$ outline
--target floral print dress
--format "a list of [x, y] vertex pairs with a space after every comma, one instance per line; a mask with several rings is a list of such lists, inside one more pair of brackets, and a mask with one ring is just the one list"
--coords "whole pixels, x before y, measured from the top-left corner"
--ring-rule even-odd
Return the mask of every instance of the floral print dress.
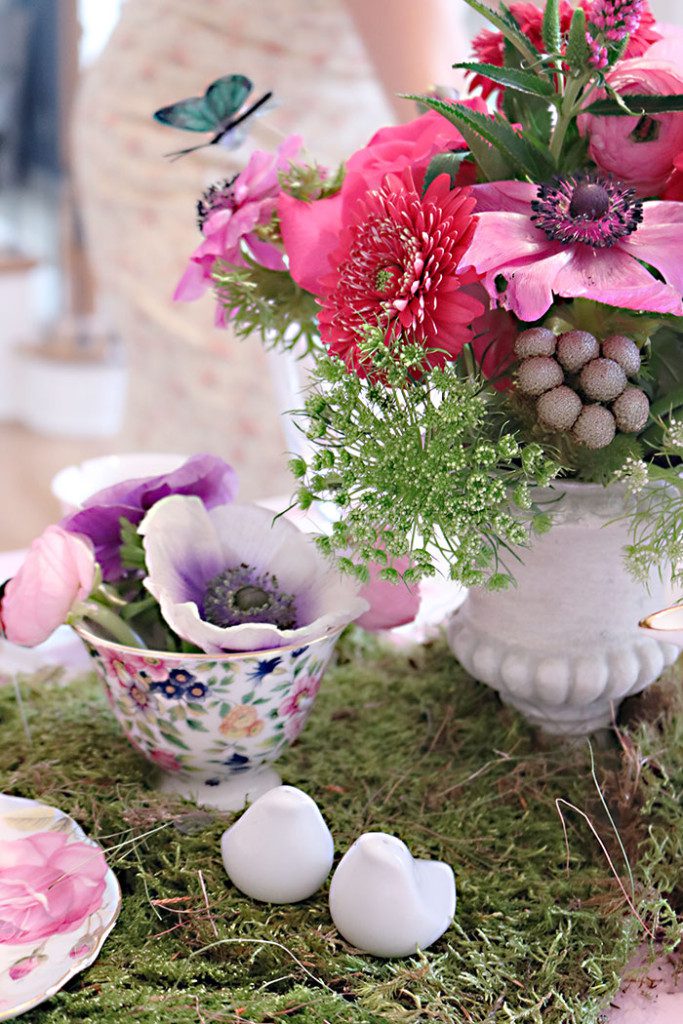
[[[243, 497], [290, 491], [280, 410], [291, 406], [281, 392], [287, 368], [270, 360], [257, 341], [238, 342], [230, 331], [213, 327], [213, 301], [174, 305], [171, 295], [198, 237], [192, 206], [205, 185], [240, 171], [254, 146], [271, 150], [292, 130], [304, 136], [319, 162], [333, 165], [368, 139], [378, 125], [393, 119], [342, 3], [329, 0], [218, 0], [128, 0], [106, 50], [86, 75], [74, 114], [74, 157], [86, 237], [102, 307], [118, 328], [125, 342], [129, 369], [129, 396], [123, 445], [143, 450], [212, 451], [227, 458], [240, 473]], [[202, 91], [210, 81], [229, 73], [245, 73], [254, 81], [255, 95], [272, 88], [280, 106], [256, 122], [250, 142], [237, 152], [211, 148], [170, 163], [162, 155], [189, 143], [187, 135], [153, 123], [150, 113], [159, 107]]]

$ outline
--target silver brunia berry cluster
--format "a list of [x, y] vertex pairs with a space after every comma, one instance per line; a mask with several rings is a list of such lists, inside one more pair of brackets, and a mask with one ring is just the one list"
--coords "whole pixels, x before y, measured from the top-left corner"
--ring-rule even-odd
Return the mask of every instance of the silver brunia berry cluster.
[[649, 414], [649, 400], [643, 391], [628, 382], [639, 374], [641, 361], [639, 348], [633, 340], [623, 335], [612, 334], [600, 343], [592, 333], [575, 329], [557, 336], [547, 327], [534, 327], [521, 333], [515, 341], [515, 353], [520, 362], [517, 371], [517, 388], [525, 395], [536, 400], [536, 415], [540, 424], [547, 429], [559, 433], [571, 433], [575, 441], [592, 449], [604, 448], [611, 443], [617, 431], [628, 434], [638, 433], [645, 427]]

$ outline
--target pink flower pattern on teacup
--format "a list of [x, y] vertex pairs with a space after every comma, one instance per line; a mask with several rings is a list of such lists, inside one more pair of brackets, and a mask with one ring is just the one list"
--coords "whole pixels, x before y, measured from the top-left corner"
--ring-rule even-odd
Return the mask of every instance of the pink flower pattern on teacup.
[[279, 707], [279, 712], [282, 716], [287, 717], [295, 716], [301, 713], [303, 704], [305, 710], [309, 708], [316, 696], [319, 690], [321, 681], [320, 678], [310, 677], [304, 677], [297, 680], [294, 690], [288, 695]]
[[168, 673], [167, 667], [161, 659], [125, 654], [124, 656], [115, 650], [104, 648], [101, 655], [106, 665], [107, 671], [112, 675], [116, 677], [122, 686], [128, 687], [132, 681], [141, 679], [153, 682], [166, 680]]
[[84, 842], [70, 842], [68, 836], [55, 832], [44, 832], [0, 844], [0, 944], [21, 944], [40, 941], [53, 935], [73, 930], [100, 906], [105, 887], [107, 863], [100, 850]]

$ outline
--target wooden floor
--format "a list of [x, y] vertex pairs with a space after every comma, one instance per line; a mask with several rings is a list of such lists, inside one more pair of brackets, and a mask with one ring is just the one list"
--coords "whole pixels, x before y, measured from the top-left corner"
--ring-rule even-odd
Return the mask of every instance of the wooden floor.
[[87, 458], [119, 451], [115, 438], [91, 440], [73, 440], [58, 438], [48, 438], [34, 433], [21, 426], [12, 424], [0, 424], [0, 552], [27, 546], [42, 530], [45, 526], [59, 518], [59, 509], [50, 492], [50, 482], [55, 473], [63, 467]]

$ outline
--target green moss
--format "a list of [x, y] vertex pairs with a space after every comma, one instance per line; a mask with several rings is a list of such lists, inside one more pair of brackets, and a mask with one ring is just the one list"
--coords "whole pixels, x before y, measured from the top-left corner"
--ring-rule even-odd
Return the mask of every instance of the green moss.
[[[381, 652], [350, 640], [325, 682], [315, 714], [302, 739], [280, 763], [286, 781], [304, 788], [319, 802], [341, 852], [364, 830], [383, 829], [401, 836], [417, 856], [442, 858], [453, 864], [459, 885], [456, 925], [426, 954], [406, 961], [382, 962], [358, 955], [341, 941], [329, 919], [325, 891], [296, 907], [269, 907], [242, 898], [227, 882], [220, 859], [219, 836], [231, 819], [166, 798], [148, 787], [147, 765], [123, 739], [94, 679], [62, 687], [46, 679], [23, 682], [24, 705], [34, 742], [26, 741], [10, 687], [0, 693], [0, 789], [54, 803], [70, 813], [107, 847], [124, 892], [123, 912], [97, 963], [47, 1004], [26, 1017], [27, 1024], [197, 1024], [201, 1022], [249, 1022], [439, 1024], [595, 1024], [644, 932], [629, 908], [594, 835], [581, 816], [565, 807], [570, 861], [555, 800], [567, 800], [590, 816], [630, 893], [627, 867], [591, 777], [588, 745], [564, 746], [539, 742], [516, 714], [502, 707], [493, 693], [465, 677], [441, 644], [407, 653]], [[672, 679], [630, 706], [631, 721], [622, 743], [596, 753], [597, 772], [630, 860], [638, 909], [650, 928], [671, 945], [679, 934], [673, 911], [680, 901], [680, 864], [683, 858], [683, 724], [677, 685]]]

